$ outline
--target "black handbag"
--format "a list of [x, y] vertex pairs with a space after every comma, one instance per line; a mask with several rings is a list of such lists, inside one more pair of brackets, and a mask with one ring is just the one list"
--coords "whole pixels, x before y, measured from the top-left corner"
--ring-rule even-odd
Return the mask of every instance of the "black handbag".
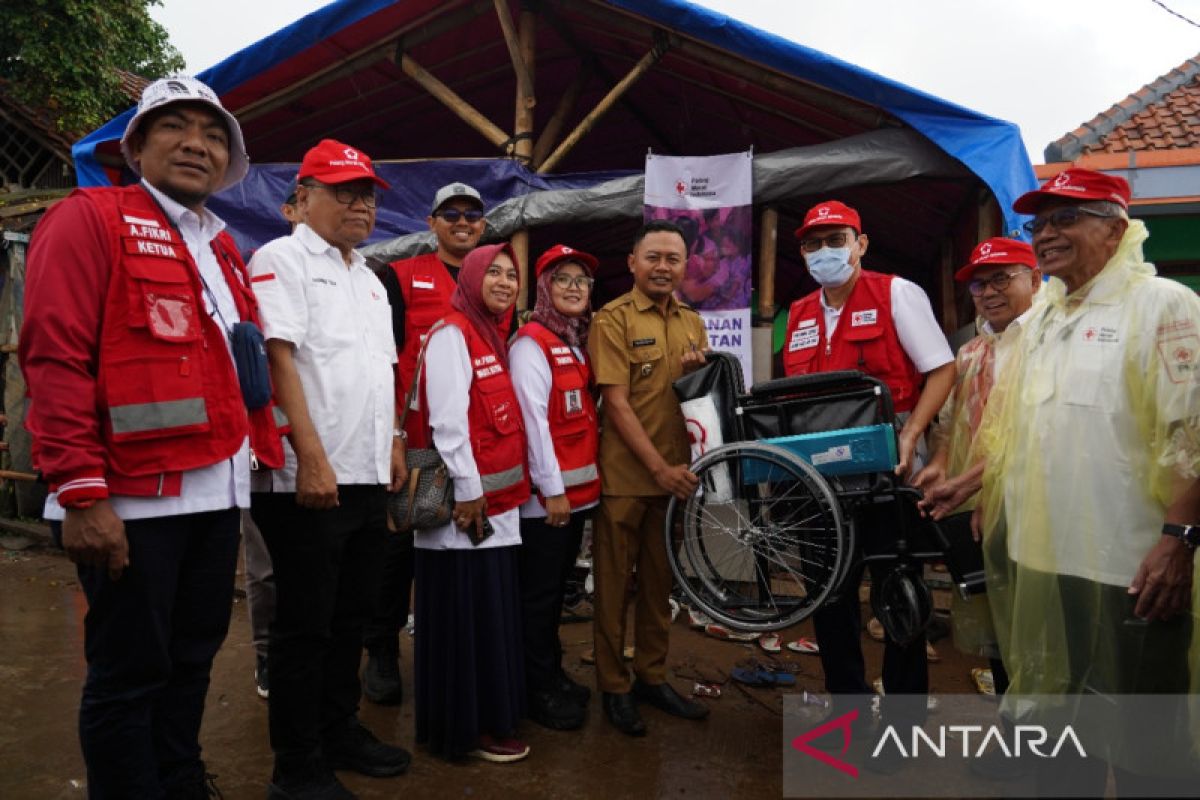
[[[453, 483], [446, 466], [435, 447], [406, 449], [406, 463], [409, 473], [408, 482], [397, 492], [388, 493], [388, 510], [396, 530], [402, 532], [440, 527], [450, 522], [454, 504]], [[417, 389], [425, 355], [424, 346], [417, 362], [412, 384], [406, 396], [400, 419], [400, 428], [403, 428], [412, 399]]]
[[255, 322], [241, 321], [233, 325], [230, 331], [231, 350], [240, 387], [246, 407], [250, 410], [257, 410], [267, 405], [271, 399], [271, 387], [264, 335]]

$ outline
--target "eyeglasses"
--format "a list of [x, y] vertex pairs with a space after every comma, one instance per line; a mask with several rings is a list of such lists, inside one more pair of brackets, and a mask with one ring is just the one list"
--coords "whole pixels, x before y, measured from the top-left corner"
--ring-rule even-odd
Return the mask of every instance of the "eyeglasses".
[[594, 283], [594, 279], [586, 275], [580, 275], [574, 276], [564, 273], [555, 273], [552, 278], [552, 282], [558, 287], [562, 289], [573, 287], [590, 290]]
[[1072, 227], [1080, 221], [1082, 214], [1100, 218], [1113, 218], [1114, 215], [1083, 207], [1073, 206], [1064, 206], [1023, 224], [1023, 228], [1029, 233], [1035, 235], [1041, 232], [1050, 223], [1058, 230]]
[[800, 243], [801, 250], [806, 253], [815, 253], [823, 247], [828, 247], [836, 249], [844, 247], [850, 239], [850, 234], [843, 231], [830, 234], [824, 237], [813, 237], [802, 239]]
[[1002, 292], [1011, 284], [1012, 278], [1032, 272], [1028, 269], [1022, 269], [1012, 272], [1003, 272], [995, 274], [986, 279], [973, 279], [967, 285], [968, 290], [972, 296], [979, 297], [985, 293], [987, 287], [990, 286], [998, 292]]
[[468, 223], [473, 224], [479, 222], [484, 216], [484, 211], [477, 209], [462, 210], [453, 208], [448, 208], [436, 212], [434, 216], [440, 216], [447, 222], [451, 224], [455, 224], [461, 219], [465, 219]]
[[331, 193], [340, 204], [350, 206], [357, 200], [361, 200], [366, 207], [373, 209], [377, 207], [377, 197], [373, 188], [369, 189], [358, 189], [343, 185], [336, 185], [332, 186], [315, 182], [299, 184], [309, 189], [323, 189]]

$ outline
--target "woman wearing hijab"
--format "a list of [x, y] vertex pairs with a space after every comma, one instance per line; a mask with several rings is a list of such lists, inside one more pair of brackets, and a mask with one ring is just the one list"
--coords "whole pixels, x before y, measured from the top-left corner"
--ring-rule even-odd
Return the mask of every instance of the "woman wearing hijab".
[[550, 729], [571, 730], [583, 726], [590, 690], [571, 680], [562, 668], [562, 649], [558, 631], [566, 585], [577, 558], [586, 517], [599, 500], [600, 484], [596, 463], [598, 432], [596, 408], [589, 390], [590, 372], [586, 357], [586, 341], [591, 316], [590, 299], [596, 260], [593, 256], [558, 244], [537, 259], [537, 299], [530, 321], [520, 329], [509, 353], [512, 375], [527, 433], [529, 465], [535, 493], [521, 508], [520, 581], [529, 718]]
[[433, 752], [453, 760], [469, 755], [495, 762], [517, 761], [529, 754], [529, 747], [515, 737], [516, 727], [526, 708], [518, 579], [519, 507], [530, 495], [522, 419], [508, 370], [504, 337], [520, 287], [512, 248], [505, 243], [477, 248], [464, 259], [451, 303], [453, 310], [432, 329], [427, 340], [422, 385], [433, 441], [453, 481], [455, 503], [449, 524], [415, 533], [415, 660], [416, 738]]

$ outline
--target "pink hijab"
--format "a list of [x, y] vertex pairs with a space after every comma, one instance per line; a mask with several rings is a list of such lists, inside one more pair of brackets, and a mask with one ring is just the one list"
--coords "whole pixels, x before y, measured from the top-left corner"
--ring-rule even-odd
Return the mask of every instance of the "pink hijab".
[[582, 315], [573, 317], [565, 315], [554, 307], [551, 292], [551, 285], [553, 278], [559, 267], [569, 263], [577, 264], [582, 267], [587, 275], [592, 276], [592, 270], [581, 260], [565, 257], [544, 270], [537, 280], [536, 289], [537, 294], [535, 306], [530, 318], [539, 323], [563, 340], [569, 346], [581, 349], [586, 349], [591, 314], [589, 309]]
[[514, 252], [507, 242], [497, 244], [477, 247], [465, 257], [459, 273], [457, 286], [450, 300], [451, 307], [465, 315], [469, 319], [476, 330], [489, 344], [499, 357], [504, 358], [507, 351], [505, 343], [512, 315], [512, 307], [499, 315], [493, 314], [484, 303], [482, 296], [482, 284], [486, 273], [498, 254], [506, 253], [520, 272]]

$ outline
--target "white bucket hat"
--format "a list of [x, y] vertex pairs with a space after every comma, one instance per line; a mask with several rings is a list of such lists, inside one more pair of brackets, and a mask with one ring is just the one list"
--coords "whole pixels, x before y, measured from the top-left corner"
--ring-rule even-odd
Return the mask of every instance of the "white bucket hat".
[[222, 183], [217, 190], [223, 190], [240, 182], [248, 172], [249, 162], [240, 125], [235, 117], [223, 107], [216, 93], [208, 86], [192, 77], [180, 76], [156, 80], [144, 89], [135, 114], [129, 122], [120, 143], [122, 153], [131, 170], [140, 177], [142, 173], [131, 155], [130, 139], [147, 113], [168, 104], [178, 102], [197, 102], [206, 104], [219, 113], [226, 122], [229, 134], [229, 163]]

